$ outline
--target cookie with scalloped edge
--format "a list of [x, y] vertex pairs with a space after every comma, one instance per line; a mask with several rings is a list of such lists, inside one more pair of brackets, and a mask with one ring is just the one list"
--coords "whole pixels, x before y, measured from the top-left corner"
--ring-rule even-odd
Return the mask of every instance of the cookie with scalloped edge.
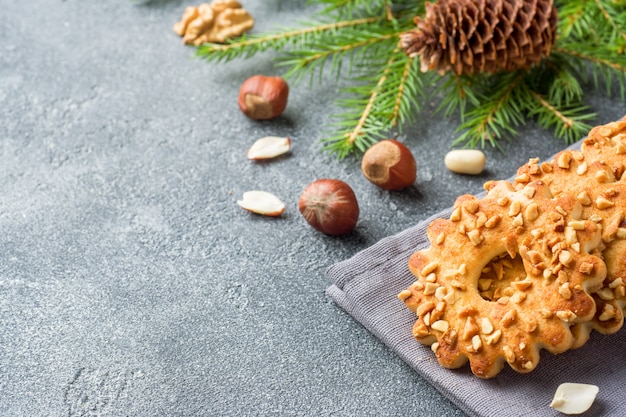
[[[600, 289], [593, 294], [598, 308], [591, 325], [573, 329], [577, 340], [575, 347], [582, 346], [589, 337], [589, 331], [593, 329], [604, 334], [612, 334], [621, 329], [624, 322], [624, 310], [626, 306], [626, 225], [626, 119], [593, 128], [586, 139], [582, 142], [580, 151], [565, 150], [557, 154], [552, 160], [541, 163], [536, 159], [532, 159], [518, 170], [515, 180], [518, 189], [535, 182], [541, 182], [547, 186], [552, 194], [557, 195], [564, 193], [575, 195], [579, 203], [580, 217], [593, 220], [602, 228], [602, 244], [599, 248], [607, 266], [607, 277]], [[569, 235], [579, 225], [577, 221], [566, 225]]]
[[[596, 315], [596, 304], [590, 294], [600, 288], [606, 274], [606, 267], [601, 258], [593, 254], [601, 243], [601, 227], [595, 221], [571, 218], [579, 204], [574, 196], [563, 193], [555, 198], [546, 186], [538, 181], [516, 190], [511, 183], [500, 181], [491, 183], [490, 193], [482, 199], [467, 195], [458, 197], [450, 219], [437, 219], [429, 225], [427, 233], [431, 246], [412, 255], [409, 261], [409, 268], [417, 280], [397, 296], [418, 316], [413, 328], [413, 336], [423, 344], [430, 345], [439, 363], [446, 368], [458, 368], [468, 362], [473, 373], [480, 378], [491, 378], [497, 375], [507, 362], [516, 372], [530, 372], [538, 365], [541, 348], [553, 353], [561, 353], [571, 349], [576, 340], [571, 328], [578, 323], [582, 328]], [[575, 231], [578, 241], [583, 242], [576, 252], [566, 243], [565, 224], [574, 220], [581, 221], [582, 228]], [[515, 273], [503, 272], [505, 268], [516, 269]]]

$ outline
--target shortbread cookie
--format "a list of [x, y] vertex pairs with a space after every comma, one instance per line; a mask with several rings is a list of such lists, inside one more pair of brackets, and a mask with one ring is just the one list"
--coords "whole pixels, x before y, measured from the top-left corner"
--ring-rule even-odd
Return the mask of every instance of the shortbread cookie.
[[[537, 366], [541, 348], [554, 353], [561, 353], [571, 348], [576, 341], [572, 325], [583, 329], [596, 313], [596, 304], [590, 294], [600, 288], [606, 275], [606, 267], [602, 259], [593, 254], [601, 244], [601, 227], [597, 222], [576, 217], [581, 205], [572, 194], [562, 193], [556, 198], [540, 180], [515, 189], [513, 185], [505, 181], [491, 182], [488, 195], [481, 200], [469, 195], [458, 197], [451, 218], [434, 220], [427, 232], [431, 245], [428, 249], [416, 252], [409, 261], [409, 267], [417, 279], [408, 289], [401, 292], [399, 297], [418, 317], [413, 329], [413, 337], [432, 348], [440, 364], [448, 368], [457, 368], [469, 361], [472, 372], [482, 378], [493, 378], [507, 362], [517, 372], [529, 372]], [[579, 222], [573, 233], [566, 228], [571, 221]], [[574, 236], [577, 243], [573, 247], [568, 243]]]
[[[580, 346], [588, 339], [590, 328], [605, 334], [614, 333], [623, 327], [624, 317], [623, 311], [626, 306], [626, 232], [626, 176], [625, 172], [626, 158], [626, 119], [594, 128], [582, 143], [580, 152], [567, 150], [557, 154], [553, 160], [539, 164], [538, 160], [533, 159], [519, 169], [515, 180], [518, 188], [537, 182], [543, 182], [555, 196], [564, 193], [575, 195], [581, 206], [581, 218], [590, 219], [602, 226], [602, 253], [608, 270], [607, 277], [602, 287], [593, 295], [598, 306], [596, 315], [591, 326], [574, 330], [577, 340], [575, 347]], [[576, 228], [578, 223], [574, 222], [566, 227]]]

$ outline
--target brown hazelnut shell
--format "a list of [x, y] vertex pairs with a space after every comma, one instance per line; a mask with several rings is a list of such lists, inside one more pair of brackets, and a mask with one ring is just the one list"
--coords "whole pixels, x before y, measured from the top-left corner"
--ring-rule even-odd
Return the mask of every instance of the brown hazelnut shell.
[[375, 144], [366, 151], [362, 159], [361, 167], [364, 175], [368, 180], [383, 189], [388, 190], [400, 190], [410, 186], [415, 182], [417, 175], [417, 165], [414, 157], [410, 150], [402, 143], [396, 140], [390, 139], [386, 139]]
[[242, 112], [247, 116], [255, 120], [267, 120], [275, 118], [281, 115], [284, 111], [287, 105], [289, 90], [288, 84], [283, 78], [260, 75], [256, 75], [247, 79], [240, 88], [238, 99], [238, 104]]
[[306, 187], [300, 196], [298, 204], [299, 210], [307, 222], [315, 229], [327, 235], [336, 236], [344, 235], [350, 233], [355, 227], [357, 223], [359, 215], [359, 205], [355, 194], [351, 187], [346, 183], [340, 180], [334, 179], [320, 179], [313, 182]]

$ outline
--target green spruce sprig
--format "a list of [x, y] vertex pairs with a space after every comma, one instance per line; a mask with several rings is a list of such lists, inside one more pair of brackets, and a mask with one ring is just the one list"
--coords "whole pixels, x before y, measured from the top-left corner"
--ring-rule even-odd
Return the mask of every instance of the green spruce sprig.
[[617, 82], [622, 101], [626, 90], [626, 0], [569, 0], [555, 1], [559, 16], [557, 39], [551, 55], [532, 68], [508, 73], [468, 75], [458, 76], [450, 73], [420, 72], [419, 58], [410, 58], [397, 46], [399, 35], [414, 28], [414, 16], [424, 14], [424, 1], [410, 0], [310, 0], [320, 11], [312, 22], [303, 23], [299, 28], [283, 29], [274, 33], [246, 35], [225, 44], [205, 44], [197, 48], [198, 56], [216, 62], [247, 58], [268, 50], [278, 51], [277, 65], [284, 68], [284, 77], [296, 84], [307, 77], [311, 83], [319, 82], [325, 74], [347, 81], [336, 104], [342, 111], [329, 126], [333, 130], [322, 140], [325, 148], [342, 158], [352, 153], [362, 152], [378, 140], [392, 135], [411, 123], [419, 112], [426, 97], [439, 97], [438, 111], [449, 117], [457, 113], [461, 121], [458, 130], [459, 135], [451, 145], [469, 147], [502, 146], [502, 140], [510, 140], [529, 119], [554, 132], [555, 136], [569, 143], [587, 134], [595, 114], [585, 105], [582, 85], [590, 82], [597, 88], [605, 87], [609, 94]]

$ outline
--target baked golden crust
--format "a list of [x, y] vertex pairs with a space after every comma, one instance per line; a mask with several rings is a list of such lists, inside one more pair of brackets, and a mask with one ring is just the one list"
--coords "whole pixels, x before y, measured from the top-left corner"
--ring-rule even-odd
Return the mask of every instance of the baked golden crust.
[[556, 353], [583, 346], [592, 330], [607, 334], [614, 333], [623, 326], [626, 302], [626, 119], [594, 128], [583, 142], [580, 151], [563, 151], [550, 161], [541, 163], [535, 158], [519, 168], [514, 182], [492, 181], [485, 184], [486, 196], [481, 199], [467, 195], [458, 198], [450, 219], [438, 219], [430, 224], [427, 231], [431, 246], [412, 255], [408, 266], [417, 280], [398, 296], [418, 317], [413, 327], [413, 336], [423, 344], [430, 345], [441, 365], [448, 368], [457, 368], [469, 361], [472, 372], [482, 378], [493, 378], [507, 362], [517, 372], [529, 372], [537, 366], [541, 348]]
[[529, 372], [537, 366], [541, 348], [554, 353], [561, 353], [571, 348], [576, 339], [570, 328], [576, 323], [588, 323], [596, 313], [595, 303], [590, 294], [601, 286], [606, 274], [604, 262], [592, 253], [601, 242], [601, 228], [593, 221], [576, 219], [584, 226], [576, 232], [577, 240], [587, 242], [576, 252], [566, 242], [565, 230], [561, 225], [573, 220], [570, 215], [579, 204], [572, 195], [563, 194], [554, 199], [540, 181], [516, 191], [510, 183], [500, 181], [493, 184], [490, 194], [481, 200], [469, 195], [458, 198], [451, 218], [434, 220], [427, 232], [432, 247], [415, 253], [410, 259], [409, 267], [418, 280], [398, 296], [419, 316], [413, 328], [413, 335], [421, 342], [431, 346], [442, 367], [457, 368], [469, 361], [472, 372], [483, 379], [493, 377], [501, 370], [505, 362], [518, 372]]
[[518, 169], [517, 178], [522, 181], [534, 182], [543, 181], [555, 195], [562, 193], [574, 194], [582, 206], [582, 217], [592, 219], [602, 226], [602, 246], [599, 248], [607, 266], [607, 277], [600, 289], [593, 294], [598, 309], [591, 324], [575, 330], [577, 342], [574, 347], [579, 347], [588, 339], [590, 330], [595, 330], [605, 334], [615, 333], [623, 327], [624, 317], [623, 311], [626, 306], [626, 224], [625, 216], [626, 208], [626, 119], [593, 128], [586, 139], [582, 142], [580, 151], [564, 151], [557, 154], [553, 160], [539, 164], [537, 160], [532, 160]]

